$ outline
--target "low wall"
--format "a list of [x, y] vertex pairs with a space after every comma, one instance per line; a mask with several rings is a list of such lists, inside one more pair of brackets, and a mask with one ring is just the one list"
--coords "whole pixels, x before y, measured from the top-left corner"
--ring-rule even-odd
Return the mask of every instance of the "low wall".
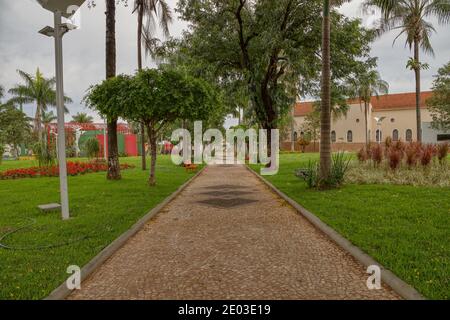
[[[358, 151], [365, 146], [365, 143], [332, 143], [332, 152], [341, 151], [356, 152]], [[320, 144], [318, 141], [316, 144], [312, 143], [305, 148], [305, 152], [309, 153], [318, 152], [320, 151]], [[291, 151], [291, 142], [284, 142], [280, 144], [281, 151]], [[297, 144], [295, 146], [295, 151], [301, 151], [301, 147]]]

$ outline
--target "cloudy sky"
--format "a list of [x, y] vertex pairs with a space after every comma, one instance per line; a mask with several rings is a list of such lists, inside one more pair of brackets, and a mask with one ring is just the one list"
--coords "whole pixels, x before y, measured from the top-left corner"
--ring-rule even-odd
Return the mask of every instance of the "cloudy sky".
[[[42, 9], [35, 0], [0, 0], [0, 82], [7, 90], [20, 80], [16, 72], [17, 68], [33, 74], [38, 66], [47, 78], [54, 75], [54, 45], [52, 40], [41, 35], [37, 31], [53, 22], [52, 14]], [[81, 9], [80, 16], [81, 28], [64, 36], [64, 69], [65, 91], [74, 101], [69, 107], [71, 115], [81, 112], [93, 113], [82, 105], [81, 101], [89, 85], [97, 83], [105, 78], [105, 31], [104, 0], [97, 0], [97, 8], [89, 9], [85, 4]], [[379, 57], [379, 70], [383, 78], [389, 82], [391, 93], [414, 91], [414, 78], [412, 72], [405, 69], [406, 62], [411, 55], [408, 49], [404, 47], [404, 39], [400, 39], [393, 48], [392, 43], [396, 33], [388, 33], [374, 43], [372, 55]], [[131, 6], [118, 5], [117, 16], [117, 73], [133, 73], [136, 68], [136, 17], [131, 14]], [[423, 90], [430, 89], [433, 77], [439, 67], [450, 61], [450, 26], [438, 26], [437, 21], [431, 21], [436, 25], [437, 33], [433, 35], [432, 40], [436, 55], [435, 57], [423, 56], [423, 60], [430, 64], [430, 69], [423, 74]], [[361, 1], [355, 0], [339, 9], [345, 14], [354, 17], [360, 17], [369, 24], [372, 17], [363, 15], [361, 8]], [[186, 26], [184, 22], [175, 19], [170, 31], [173, 36], [179, 36]], [[34, 107], [30, 105], [24, 108], [29, 115], [34, 115]], [[173, 9], [177, 0], [168, 0]], [[146, 65], [151, 66], [151, 61], [147, 60]], [[95, 114], [96, 121], [101, 119]]]

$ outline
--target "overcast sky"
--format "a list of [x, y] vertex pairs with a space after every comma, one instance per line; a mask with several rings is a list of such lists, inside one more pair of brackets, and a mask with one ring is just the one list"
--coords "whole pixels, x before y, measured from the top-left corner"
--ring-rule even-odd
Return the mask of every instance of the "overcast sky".
[[[20, 80], [17, 74], [17, 68], [33, 74], [38, 66], [47, 78], [54, 75], [54, 43], [51, 39], [38, 34], [38, 30], [53, 23], [52, 14], [42, 9], [35, 0], [0, 0], [0, 84], [8, 89]], [[74, 101], [69, 107], [71, 116], [81, 111], [95, 114], [83, 106], [81, 101], [89, 85], [97, 83], [105, 78], [105, 29], [104, 0], [97, 0], [97, 7], [89, 10], [85, 4], [81, 9], [81, 28], [64, 35], [64, 71], [65, 91]], [[404, 45], [404, 38], [400, 38], [393, 48], [391, 43], [396, 35], [392, 32], [374, 42], [372, 55], [379, 57], [379, 70], [383, 78], [389, 82], [391, 93], [414, 91], [414, 80], [413, 73], [405, 68], [407, 60], [412, 55]], [[117, 9], [117, 72], [131, 74], [136, 68], [136, 17], [131, 14], [131, 6], [126, 7], [119, 5]], [[436, 56], [432, 57], [423, 55], [423, 61], [429, 63], [431, 69], [423, 72], [423, 90], [430, 90], [432, 77], [440, 67], [450, 60], [450, 26], [438, 26], [437, 21], [433, 21], [438, 32], [431, 37]], [[339, 9], [345, 14], [354, 17], [361, 17], [370, 23], [370, 17], [363, 16], [360, 5], [362, 1], [355, 0]], [[187, 24], [176, 19], [170, 29], [173, 36], [178, 37]], [[30, 105], [24, 108], [28, 115], [34, 115], [35, 107]], [[173, 9], [177, 0], [168, 0]], [[147, 60], [146, 65], [151, 66], [151, 61]], [[95, 120], [101, 120], [96, 114]], [[132, 4], [134, 0], [128, 0]]]

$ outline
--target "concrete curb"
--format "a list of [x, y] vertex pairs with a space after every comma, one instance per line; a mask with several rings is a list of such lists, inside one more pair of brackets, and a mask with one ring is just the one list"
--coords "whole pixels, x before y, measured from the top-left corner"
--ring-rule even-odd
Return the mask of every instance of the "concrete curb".
[[[207, 166], [204, 166], [201, 170], [192, 177], [167, 198], [134, 224], [131, 228], [110, 244], [81, 269], [81, 282], [85, 281], [92, 273], [108, 259], [132, 237], [141, 230], [144, 225], [154, 217], [189, 185], [204, 171]], [[66, 285], [65, 281], [53, 291], [43, 300], [64, 300], [71, 294], [73, 290], [69, 290]]]
[[316, 216], [307, 210], [285, 194], [279, 190], [272, 184], [264, 178], [247, 166], [245, 167], [275, 193], [286, 201], [304, 217], [315, 227], [321, 231], [343, 249], [353, 256], [353, 257], [365, 267], [376, 265], [381, 268], [382, 281], [393, 289], [398, 294], [406, 300], [425, 300], [425, 298], [414, 288], [402, 280], [389, 270], [384, 267], [370, 256], [346, 239], [333, 229], [323, 222]]

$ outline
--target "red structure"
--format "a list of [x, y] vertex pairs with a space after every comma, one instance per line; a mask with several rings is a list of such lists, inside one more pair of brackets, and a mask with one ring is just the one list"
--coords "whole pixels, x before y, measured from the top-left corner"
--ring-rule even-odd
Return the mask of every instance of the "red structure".
[[[99, 156], [102, 156], [107, 153], [107, 138], [105, 146], [105, 134], [107, 135], [107, 124], [89, 123], [71, 123], [65, 123], [66, 140], [66, 144], [68, 147], [78, 145], [79, 148], [88, 138], [95, 138], [98, 140], [100, 147], [100, 152]], [[139, 156], [138, 139], [129, 125], [124, 123], [119, 123], [117, 126], [118, 140], [119, 153], [128, 155], [129, 156]], [[46, 128], [49, 145], [56, 143], [56, 138], [58, 131], [56, 123], [51, 123]]]

